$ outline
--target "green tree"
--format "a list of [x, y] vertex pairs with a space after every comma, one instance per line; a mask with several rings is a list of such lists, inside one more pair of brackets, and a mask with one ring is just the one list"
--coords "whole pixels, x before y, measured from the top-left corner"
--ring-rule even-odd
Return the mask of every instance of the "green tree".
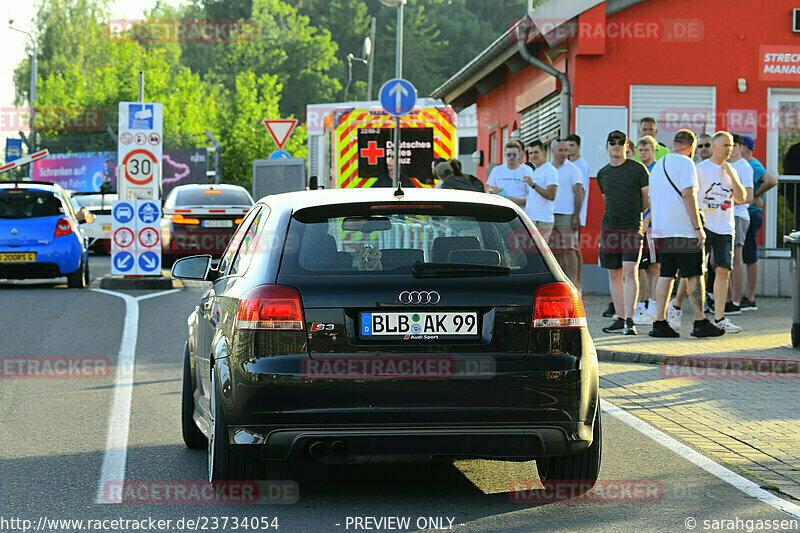
[[[107, 24], [101, 23], [109, 20], [109, 0], [42, 0], [35, 18], [35, 28], [33, 32], [37, 42], [37, 62], [38, 76], [45, 79], [52, 73], [58, 73], [75, 65], [84, 73], [93, 71], [105, 63], [109, 42], [107, 38]], [[14, 79], [17, 105], [21, 105], [29, 99], [31, 65], [30, 58], [26, 57], [15, 70]]]
[[[222, 110], [221, 123], [221, 143], [223, 147], [222, 157], [223, 165], [222, 173], [226, 182], [235, 182], [249, 188], [252, 178], [252, 162], [257, 159], [266, 159], [270, 153], [278, 149], [262, 122], [262, 117], [279, 117], [280, 96], [282, 89], [277, 76], [265, 74], [258, 77], [251, 71], [238, 73], [235, 80], [235, 87]], [[304, 127], [299, 127], [292, 135], [284, 148], [296, 157], [306, 157], [306, 135]]]
[[252, 12], [248, 18], [254, 22], [258, 32], [254, 40], [245, 42], [205, 43], [185, 44], [182, 61], [194, 71], [199, 72], [212, 81], [223, 84], [229, 90], [234, 90], [236, 77], [241, 72], [253, 71], [259, 79], [264, 74], [276, 75], [283, 89], [280, 110], [285, 115], [293, 114], [299, 116], [308, 103], [331, 101], [341, 88], [339, 81], [330, 72], [339, 64], [336, 55], [337, 48], [328, 30], [320, 30], [311, 25], [307, 16], [299, 14], [295, 8], [281, 0], [252, 0]]

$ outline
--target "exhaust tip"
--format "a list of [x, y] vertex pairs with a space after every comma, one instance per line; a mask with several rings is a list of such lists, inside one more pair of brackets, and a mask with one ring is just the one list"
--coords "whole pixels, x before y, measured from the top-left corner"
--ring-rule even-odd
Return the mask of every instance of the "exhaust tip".
[[348, 444], [344, 441], [338, 440], [331, 443], [330, 449], [333, 454], [340, 456], [346, 455], [348, 448]]
[[312, 456], [320, 458], [321, 457], [327, 457], [329, 449], [327, 444], [322, 441], [314, 441], [309, 447], [309, 452]]

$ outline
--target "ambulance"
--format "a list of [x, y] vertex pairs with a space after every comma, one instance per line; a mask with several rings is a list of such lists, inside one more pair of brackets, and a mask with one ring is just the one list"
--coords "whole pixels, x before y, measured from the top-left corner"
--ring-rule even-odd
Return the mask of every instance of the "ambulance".
[[[336, 108], [325, 116], [322, 147], [324, 162], [320, 169], [319, 184], [327, 188], [342, 188], [371, 187], [380, 179], [384, 182], [391, 177], [386, 159], [395, 159], [394, 138], [395, 118], [384, 111], [380, 106], [366, 108]], [[417, 187], [434, 187], [437, 181], [432, 174], [431, 164], [435, 158], [449, 159], [457, 156], [456, 115], [451, 107], [417, 107], [400, 119], [401, 135], [399, 151], [400, 173]]]

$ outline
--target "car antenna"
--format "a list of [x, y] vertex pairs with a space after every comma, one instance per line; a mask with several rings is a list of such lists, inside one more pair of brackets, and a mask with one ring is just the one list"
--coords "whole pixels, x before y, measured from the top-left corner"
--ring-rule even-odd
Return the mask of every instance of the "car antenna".
[[404, 192], [402, 188], [401, 182], [398, 179], [398, 186], [396, 190], [394, 191], [394, 195], [396, 198], [400, 198], [404, 197]]

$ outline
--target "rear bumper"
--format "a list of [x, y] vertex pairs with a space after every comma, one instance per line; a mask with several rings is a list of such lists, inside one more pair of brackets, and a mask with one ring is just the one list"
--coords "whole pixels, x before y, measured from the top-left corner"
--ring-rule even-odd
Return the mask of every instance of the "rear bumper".
[[217, 359], [215, 380], [219, 378], [231, 444], [243, 451], [265, 459], [294, 460], [316, 440], [331, 446], [335, 441], [353, 455], [445, 455], [489, 458], [528, 459], [577, 453], [591, 444], [599, 387], [596, 354], [587, 332], [583, 357], [538, 355], [520, 360], [497, 360], [493, 375], [401, 379], [357, 377], [353, 379], [317, 378], [297, 370], [307, 358], [303, 356], [287, 356], [241, 359], [235, 356]]
[[34, 246], [0, 246], [0, 253], [36, 253], [36, 262], [28, 263], [0, 263], [0, 278], [17, 279], [51, 278], [63, 276], [76, 271], [80, 266], [82, 251], [82, 247], [79, 236], [73, 235], [59, 237], [48, 245]]
[[209, 254], [213, 256], [222, 255], [236, 228], [223, 230], [205, 229], [199, 228], [191, 230], [180, 228], [166, 221], [162, 226], [162, 254], [167, 255], [186, 255]]
[[494, 426], [476, 423], [472, 425], [434, 426], [388, 426], [332, 427], [328, 426], [274, 429], [266, 433], [267, 428], [233, 426], [229, 431], [230, 443], [241, 453], [250, 454], [264, 460], [296, 460], [315, 443], [320, 442], [333, 454], [341, 456], [382, 456], [417, 456], [440, 455], [479, 458], [498, 458], [522, 460], [571, 454], [584, 449], [591, 444], [591, 423], [587, 438], [570, 438], [570, 430], [575, 429], [564, 425]]

